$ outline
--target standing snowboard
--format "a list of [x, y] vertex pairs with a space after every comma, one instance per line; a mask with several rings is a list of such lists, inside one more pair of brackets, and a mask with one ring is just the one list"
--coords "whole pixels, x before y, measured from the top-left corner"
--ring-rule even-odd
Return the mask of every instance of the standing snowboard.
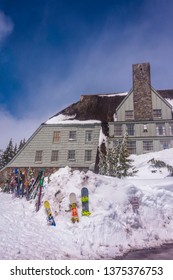
[[84, 186], [81, 190], [81, 194], [82, 210], [82, 216], [88, 216], [92, 213], [90, 212], [89, 211], [89, 196], [88, 189], [85, 187]]
[[50, 225], [55, 226], [56, 226], [55, 220], [54, 220], [50, 206], [50, 203], [47, 201], [45, 201], [44, 204], [45, 209], [47, 214], [48, 222]]
[[69, 197], [70, 203], [71, 213], [72, 215], [71, 220], [73, 223], [78, 222], [79, 222], [79, 219], [77, 211], [77, 204], [76, 195], [75, 193], [71, 193]]

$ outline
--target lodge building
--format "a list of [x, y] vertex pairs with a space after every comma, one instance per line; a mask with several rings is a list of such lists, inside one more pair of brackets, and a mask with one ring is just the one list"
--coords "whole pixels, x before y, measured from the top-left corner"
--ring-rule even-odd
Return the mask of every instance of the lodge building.
[[109, 94], [82, 95], [79, 101], [69, 106], [52, 117], [40, 126], [28, 140], [24, 146], [5, 168], [5, 170], [15, 168], [44, 168], [51, 172], [62, 167], [68, 166], [78, 169], [87, 169], [93, 167], [98, 159], [98, 147], [101, 143], [104, 135], [110, 147], [114, 147], [123, 137], [126, 131], [128, 134], [128, 149], [130, 154], [140, 154], [157, 151], [173, 147], [173, 116], [172, 112], [173, 96], [173, 90], [156, 90], [151, 86], [150, 67], [149, 63], [132, 64], [133, 87], [127, 92], [121, 92]]

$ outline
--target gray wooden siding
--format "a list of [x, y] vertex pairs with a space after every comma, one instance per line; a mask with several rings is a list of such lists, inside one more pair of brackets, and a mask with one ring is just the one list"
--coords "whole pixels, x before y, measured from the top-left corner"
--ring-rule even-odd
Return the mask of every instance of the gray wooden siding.
[[[136, 154], [140, 154], [144, 153], [143, 148], [143, 141], [148, 140], [154, 141], [153, 142], [153, 151], [157, 151], [162, 150], [161, 145], [161, 141], [165, 140], [170, 142], [170, 148], [172, 148], [173, 146], [173, 136], [170, 131], [170, 124], [172, 124], [173, 126], [173, 120], [168, 120], [165, 123], [162, 119], [162, 121], [154, 121], [146, 123], [147, 122], [142, 122], [134, 123], [134, 134], [133, 136], [129, 136], [129, 140], [134, 141], [136, 141]], [[110, 136], [109, 141], [109, 146], [113, 148], [113, 142], [117, 139], [122, 139], [124, 134], [126, 131], [126, 123], [120, 122], [111, 122], [113, 123], [109, 123]], [[122, 136], [118, 136], [114, 135], [114, 126], [116, 123], [118, 124], [122, 124]], [[165, 135], [157, 135], [156, 125], [160, 123], [162, 123], [165, 127]], [[147, 125], [148, 132], [143, 132], [144, 124]]]
[[[170, 106], [154, 91], [152, 89], [152, 105], [153, 109], [161, 109], [162, 111], [162, 118], [163, 120], [172, 119], [172, 110]], [[134, 110], [133, 99], [133, 92], [134, 91], [130, 92], [126, 99], [120, 105], [117, 109], [117, 121], [125, 121], [125, 111], [130, 110]]]
[[[89, 167], [90, 164], [95, 161], [96, 154], [98, 143], [100, 128], [100, 124], [78, 125], [43, 125], [37, 133], [33, 136], [31, 140], [27, 142], [24, 148], [15, 158], [10, 164], [9, 166], [14, 167], [16, 166], [19, 167], [31, 166], [36, 167], [44, 166], [49, 167], [62, 167], [66, 165], [76, 167]], [[43, 150], [43, 157], [42, 162], [35, 162], [35, 154], [37, 150]], [[58, 150], [59, 152], [58, 162], [51, 162], [51, 156], [52, 150]], [[92, 131], [92, 142], [87, 144], [85, 142], [85, 132], [89, 130]], [[92, 150], [92, 162], [85, 162], [85, 150]], [[68, 160], [68, 150], [76, 150], [76, 157], [75, 161]], [[60, 131], [60, 143], [53, 143], [53, 135], [54, 131]], [[69, 140], [69, 131], [76, 131], [76, 141]]]
[[125, 111], [129, 110], [133, 110], [134, 112], [133, 97], [133, 92], [130, 92], [127, 98], [122, 103], [117, 110], [117, 121], [125, 121]]
[[162, 119], [164, 120], [168, 119], [172, 119], [172, 109], [163, 101], [159, 95], [152, 91], [152, 103], [153, 109], [161, 109], [162, 113]]
[[[173, 126], [173, 120], [167, 120], [167, 122], [165, 122], [162, 120], [153, 122], [139, 122], [141, 123], [128, 122], [134, 124], [134, 135], [129, 137], [132, 137], [130, 138], [137, 137], [144, 137], [142, 138], [151, 137], [156, 137], [158, 136], [156, 130], [157, 123], [158, 124], [163, 124], [165, 127], [165, 136], [169, 136], [173, 137], [173, 136], [170, 131], [170, 124], [172, 124]], [[114, 125], [119, 124], [123, 125], [122, 126], [122, 137], [126, 131], [127, 133], [127, 128], [126, 123], [112, 122], [113, 123], [109, 123], [109, 127], [110, 137], [119, 138], [119, 136], [114, 135]], [[147, 132], [144, 132], [144, 125], [148, 126], [147, 127]]]

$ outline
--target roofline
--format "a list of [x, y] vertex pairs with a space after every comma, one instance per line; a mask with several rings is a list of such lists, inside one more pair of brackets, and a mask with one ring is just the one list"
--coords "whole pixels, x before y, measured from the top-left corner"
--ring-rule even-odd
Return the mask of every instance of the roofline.
[[42, 123], [30, 137], [26, 142], [25, 144], [19, 151], [11, 160], [11, 161], [0, 170], [0, 172], [7, 168], [8, 167], [10, 167], [10, 164], [17, 158], [15, 157], [19, 157], [18, 156], [25, 148], [33, 138], [43, 126], [43, 125]]
[[116, 109], [116, 111], [119, 110], [119, 109], [122, 105], [127, 99], [132, 92], [133, 92], [133, 88], [131, 88], [128, 93], [122, 101], [118, 106]]
[[[170, 109], [172, 109], [172, 107], [170, 103], [157, 92], [157, 90], [155, 90], [150, 84], [151, 89], [164, 103], [168, 106], [169, 106]], [[131, 88], [127, 95], [122, 101], [116, 109], [117, 112], [122, 105], [127, 99], [132, 92], [133, 92], [133, 88]]]
[[171, 110], [172, 108], [172, 107], [170, 103], [157, 92], [157, 90], [155, 90], [151, 85], [151, 88], [154, 92], [166, 105], [170, 107]]

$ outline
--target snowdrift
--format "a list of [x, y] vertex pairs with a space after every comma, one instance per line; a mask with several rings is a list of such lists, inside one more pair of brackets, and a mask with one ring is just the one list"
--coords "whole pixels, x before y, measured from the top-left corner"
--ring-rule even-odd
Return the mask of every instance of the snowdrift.
[[[11, 195], [0, 193], [1, 202], [0, 207], [1, 214], [0, 229], [1, 240], [0, 245], [2, 249], [0, 253], [0, 259], [113, 259], [126, 253], [131, 250], [158, 246], [173, 241], [173, 177], [167, 177], [168, 173], [165, 168], [161, 168], [153, 173], [148, 161], [153, 157], [164, 161], [169, 164], [173, 164], [173, 160], [171, 156], [173, 149], [169, 149], [161, 152], [139, 156], [133, 156], [135, 166], [139, 171], [135, 177], [120, 179], [93, 174], [90, 170], [86, 173], [78, 171], [72, 171], [68, 166], [51, 175], [49, 185], [47, 182], [44, 192], [42, 203], [46, 200], [50, 202], [56, 223], [56, 227], [47, 226], [46, 216], [43, 204], [39, 212], [35, 214], [35, 208], [34, 201], [29, 202], [22, 199], [12, 199]], [[66, 211], [69, 209], [69, 194], [72, 192], [76, 193], [78, 204], [79, 223], [71, 223], [71, 213]], [[89, 203], [91, 215], [88, 217], [81, 216], [81, 190], [84, 186], [88, 188], [89, 192]], [[137, 196], [139, 203], [138, 213], [134, 212], [130, 200]]]

